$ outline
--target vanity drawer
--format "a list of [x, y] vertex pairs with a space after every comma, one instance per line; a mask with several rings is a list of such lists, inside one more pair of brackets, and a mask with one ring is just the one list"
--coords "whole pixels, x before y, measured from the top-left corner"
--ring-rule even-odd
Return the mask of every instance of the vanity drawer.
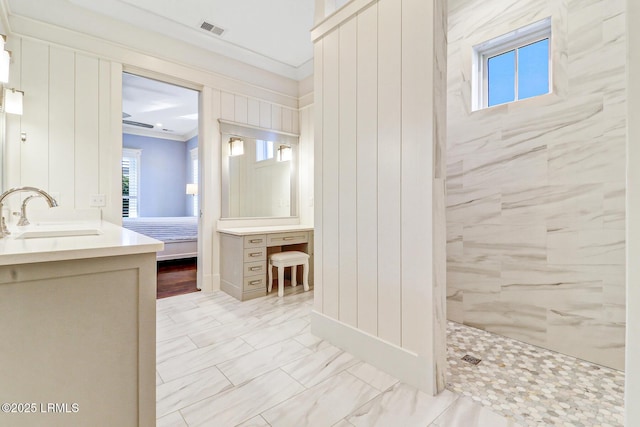
[[266, 290], [266, 279], [263, 274], [262, 276], [252, 276], [244, 278], [244, 282], [243, 291], [250, 291], [258, 289]]
[[261, 247], [267, 246], [266, 245], [266, 235], [262, 234], [263, 235], [255, 235], [245, 236], [244, 239], [244, 248]]
[[244, 263], [244, 276], [246, 277], [256, 275], [265, 274], [266, 270], [266, 261], [257, 261], [255, 262], [248, 262]]
[[296, 232], [276, 233], [267, 235], [267, 246], [276, 246], [294, 244], [304, 243], [308, 242], [308, 232]]
[[267, 252], [266, 247], [257, 247], [255, 248], [250, 248], [244, 249], [244, 263], [250, 263], [256, 261], [265, 261]]

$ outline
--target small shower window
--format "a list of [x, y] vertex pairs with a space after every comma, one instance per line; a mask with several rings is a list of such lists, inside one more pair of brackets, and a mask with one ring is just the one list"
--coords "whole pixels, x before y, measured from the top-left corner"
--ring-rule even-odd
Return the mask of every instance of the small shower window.
[[551, 57], [550, 52], [551, 30], [551, 20], [548, 18], [543, 20], [480, 44], [474, 47], [475, 70], [473, 82], [474, 86], [474, 110], [480, 109], [533, 97], [549, 93], [551, 89]]

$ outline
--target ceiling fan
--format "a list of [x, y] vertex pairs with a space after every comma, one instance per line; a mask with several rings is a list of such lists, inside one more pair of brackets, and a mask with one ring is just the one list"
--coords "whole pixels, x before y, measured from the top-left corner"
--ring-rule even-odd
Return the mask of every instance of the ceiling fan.
[[129, 120], [125, 120], [130, 117], [132, 116], [126, 112], [122, 112], [122, 116], [123, 120], [122, 119], [123, 124], [124, 124], [146, 128], [154, 128], [154, 126], [150, 124], [146, 123]]

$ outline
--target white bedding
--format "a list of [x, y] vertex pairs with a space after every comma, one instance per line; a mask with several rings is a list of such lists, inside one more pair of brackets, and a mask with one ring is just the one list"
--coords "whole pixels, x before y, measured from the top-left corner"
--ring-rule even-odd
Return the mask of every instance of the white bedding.
[[138, 218], [123, 218], [123, 227], [162, 241], [165, 243], [165, 249], [157, 254], [157, 261], [176, 259], [197, 257], [197, 217], [140, 217]]

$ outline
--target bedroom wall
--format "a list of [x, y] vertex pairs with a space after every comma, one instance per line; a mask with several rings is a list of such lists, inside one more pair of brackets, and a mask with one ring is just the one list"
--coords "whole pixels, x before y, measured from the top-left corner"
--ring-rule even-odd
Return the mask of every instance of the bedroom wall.
[[[193, 183], [193, 169], [191, 155], [191, 150], [198, 147], [198, 137], [197, 135], [186, 141], [185, 164], [186, 164], [185, 181], [187, 183]], [[193, 203], [193, 196], [189, 195], [186, 195], [185, 206], [185, 211], [187, 216], [196, 216], [198, 212], [194, 212]], [[186, 185], [185, 188], [186, 191]]]
[[166, 217], [187, 216], [186, 203], [186, 180], [188, 163], [185, 162], [187, 147], [186, 142], [123, 133], [123, 148], [142, 149], [140, 160], [139, 217]]
[[[611, 367], [624, 369], [625, 323], [625, 140], [626, 136], [625, 29], [625, 3], [617, 0], [574, 1], [452, 0], [449, 9], [447, 192], [447, 313], [449, 319]], [[553, 94], [471, 112], [472, 46], [551, 15], [552, 21]]]

